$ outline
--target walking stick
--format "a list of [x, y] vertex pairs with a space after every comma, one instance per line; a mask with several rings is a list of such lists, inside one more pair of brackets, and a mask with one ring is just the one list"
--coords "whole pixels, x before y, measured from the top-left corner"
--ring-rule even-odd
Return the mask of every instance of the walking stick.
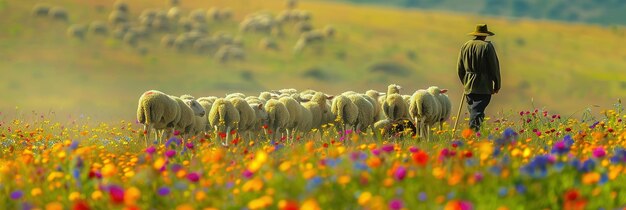
[[452, 129], [453, 135], [453, 137], [456, 136], [456, 131], [457, 127], [461, 112], [463, 106], [465, 101], [465, 95], [463, 92], [462, 96], [461, 103], [460, 101], [459, 108], [456, 118], [453, 130]]

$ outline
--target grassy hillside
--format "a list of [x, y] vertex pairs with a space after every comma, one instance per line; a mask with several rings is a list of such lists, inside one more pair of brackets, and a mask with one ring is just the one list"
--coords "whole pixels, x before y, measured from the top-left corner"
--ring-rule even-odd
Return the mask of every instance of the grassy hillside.
[[432, 9], [464, 12], [478, 14], [512, 17], [528, 18], [590, 23], [604, 25], [624, 25], [625, 16], [623, 12], [626, 7], [626, 2], [618, 0], [553, 0], [549, 1], [537, 0], [512, 0], [508, 1], [494, 0], [342, 0], [346, 2], [383, 5], [412, 8]]
[[[159, 46], [160, 33], [138, 44], [149, 51], [144, 56], [115, 38], [90, 35], [83, 41], [66, 37], [68, 24], [30, 15], [32, 6], [43, 1], [33, 0], [0, 0], [0, 67], [2, 75], [0, 111], [12, 113], [17, 105], [18, 112], [43, 111], [52, 110], [58, 113], [77, 115], [86, 114], [102, 120], [122, 119], [134, 119], [137, 100], [144, 91], [154, 88], [175, 95], [187, 93], [197, 96], [222, 95], [231, 91], [257, 95], [259, 91], [290, 87], [301, 89], [313, 88], [331, 93], [338, 93], [348, 90], [363, 91], [369, 89], [384, 90], [389, 83], [401, 84], [408, 95], [419, 88], [435, 85], [450, 89], [450, 95], [456, 107], [461, 89], [455, 71], [458, 47], [470, 37], [464, 35], [480, 22], [487, 23], [497, 35], [491, 38], [499, 53], [504, 81], [501, 93], [496, 96], [488, 110], [492, 115], [499, 111], [529, 109], [533, 98], [536, 107], [544, 107], [567, 115], [594, 105], [608, 109], [626, 90], [626, 42], [624, 29], [610, 29], [594, 26], [520, 20], [516, 21], [429, 11], [397, 9], [313, 1], [300, 2], [299, 9], [311, 11], [313, 24], [317, 29], [331, 23], [337, 30], [336, 38], [327, 41], [317, 50], [308, 50], [295, 56], [291, 50], [298, 38], [289, 24], [285, 26], [286, 36], [278, 38], [281, 52], [265, 51], [258, 48], [258, 43], [265, 35], [238, 33], [238, 23], [249, 13], [264, 10], [276, 14], [284, 9], [284, 0], [237, 0], [183, 1], [181, 6], [186, 13], [195, 8], [230, 7], [234, 12], [234, 21], [209, 24], [210, 32], [225, 31], [243, 38], [247, 55], [246, 61], [222, 64], [207, 55], [199, 55], [188, 52], [179, 53]], [[113, 0], [55, 0], [47, 3], [68, 8], [70, 23], [88, 23], [95, 20], [105, 20], [113, 4]], [[144, 8], [168, 8], [166, 1], [135, 0], [129, 1], [131, 12], [136, 17]], [[397, 74], [380, 73], [392, 71]]]

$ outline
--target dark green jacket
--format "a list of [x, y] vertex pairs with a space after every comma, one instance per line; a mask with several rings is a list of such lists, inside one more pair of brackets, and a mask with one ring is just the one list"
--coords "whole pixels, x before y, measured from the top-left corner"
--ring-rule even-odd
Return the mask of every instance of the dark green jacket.
[[495, 91], [500, 89], [501, 83], [499, 64], [495, 49], [490, 42], [481, 40], [470, 40], [463, 45], [460, 50], [457, 67], [459, 78], [464, 85], [464, 93], [468, 94], [472, 93], [477, 94], [491, 94]]

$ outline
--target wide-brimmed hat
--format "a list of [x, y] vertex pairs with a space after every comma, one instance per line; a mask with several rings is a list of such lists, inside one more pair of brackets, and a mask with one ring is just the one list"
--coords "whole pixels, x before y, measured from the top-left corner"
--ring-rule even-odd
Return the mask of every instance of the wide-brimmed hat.
[[474, 32], [468, 33], [468, 35], [479, 36], [492, 36], [496, 34], [488, 30], [488, 28], [486, 24], [477, 24]]

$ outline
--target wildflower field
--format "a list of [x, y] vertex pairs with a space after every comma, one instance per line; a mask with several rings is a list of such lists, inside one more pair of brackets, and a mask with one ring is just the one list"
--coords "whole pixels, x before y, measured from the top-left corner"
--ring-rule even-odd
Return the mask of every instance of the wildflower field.
[[376, 137], [370, 133], [334, 135], [332, 124], [324, 127], [323, 137], [305, 137], [292, 141], [269, 142], [264, 139], [235, 139], [230, 147], [224, 148], [210, 135], [183, 139], [174, 137], [160, 144], [145, 145], [143, 126], [134, 122], [95, 123], [84, 117], [61, 123], [49, 114], [32, 113], [10, 117], [5, 113], [0, 115], [0, 209], [616, 209], [626, 205], [626, 126], [622, 107], [617, 105], [614, 110], [603, 111], [601, 117], [571, 119], [539, 110], [531, 110], [489, 119], [480, 132], [465, 130], [453, 134], [448, 124], [441, 130], [433, 129], [433, 139], [429, 142], [412, 137]]

